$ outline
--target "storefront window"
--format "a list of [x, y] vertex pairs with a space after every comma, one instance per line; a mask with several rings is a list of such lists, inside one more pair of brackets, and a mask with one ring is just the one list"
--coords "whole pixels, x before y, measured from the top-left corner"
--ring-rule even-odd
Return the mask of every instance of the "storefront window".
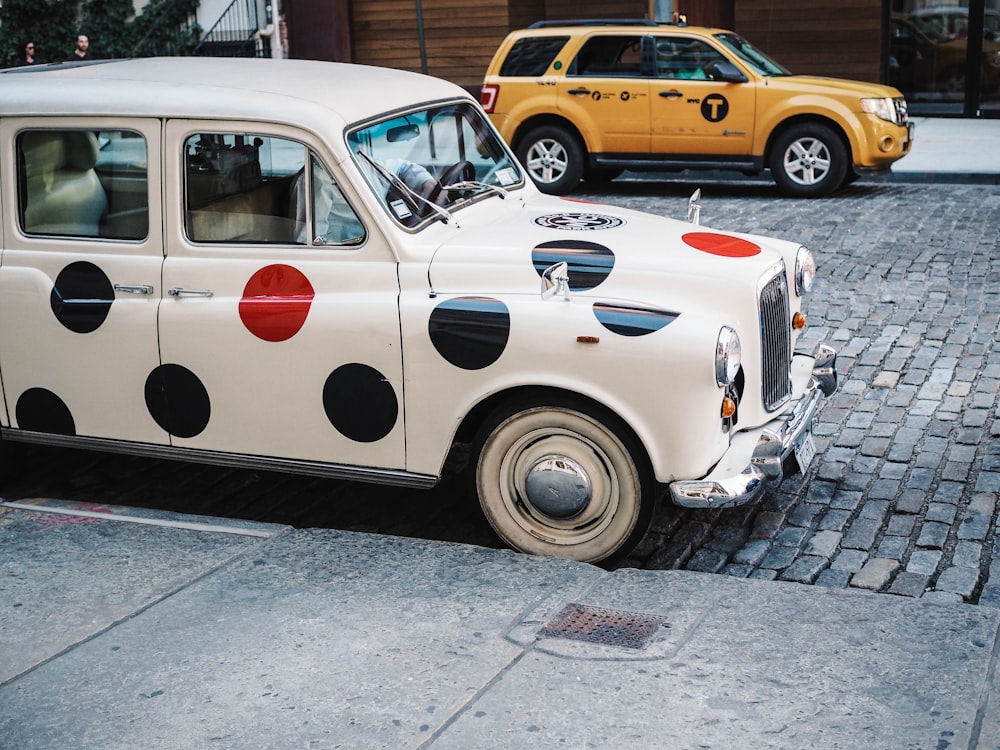
[[977, 114], [989, 110], [1000, 113], [1000, 0], [986, 0], [985, 9], [980, 13], [958, 5], [929, 4], [927, 0], [894, 0], [891, 12], [888, 81], [906, 95], [912, 114]]

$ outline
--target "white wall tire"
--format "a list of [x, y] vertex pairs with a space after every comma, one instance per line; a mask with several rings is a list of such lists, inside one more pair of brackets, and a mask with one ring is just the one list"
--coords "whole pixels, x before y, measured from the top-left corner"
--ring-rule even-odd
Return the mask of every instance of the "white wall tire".
[[486, 425], [477, 444], [476, 487], [484, 515], [497, 534], [514, 549], [531, 554], [555, 556], [581, 561], [608, 564], [624, 558], [647, 531], [653, 514], [654, 499], [647, 474], [630, 449], [612, 429], [586, 412], [565, 406], [534, 406], [503, 413]]

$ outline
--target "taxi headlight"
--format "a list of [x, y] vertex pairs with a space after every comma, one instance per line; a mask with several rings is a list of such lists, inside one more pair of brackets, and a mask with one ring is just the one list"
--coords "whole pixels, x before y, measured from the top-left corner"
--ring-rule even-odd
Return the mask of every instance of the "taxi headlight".
[[861, 100], [861, 106], [862, 112], [873, 115], [887, 121], [896, 123], [896, 111], [892, 98], [865, 98]]
[[815, 260], [811, 252], [806, 247], [799, 247], [796, 255], [795, 266], [795, 286], [796, 292], [800, 297], [809, 292], [813, 284], [817, 269]]
[[735, 330], [727, 326], [723, 326], [719, 333], [715, 356], [716, 381], [719, 386], [724, 387], [730, 384], [735, 378], [741, 365], [741, 347], [739, 338]]

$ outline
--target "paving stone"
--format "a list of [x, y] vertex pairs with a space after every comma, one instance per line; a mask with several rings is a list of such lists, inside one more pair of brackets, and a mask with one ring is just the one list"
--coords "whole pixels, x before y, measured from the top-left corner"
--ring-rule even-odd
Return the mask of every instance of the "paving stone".
[[885, 532], [887, 536], [903, 536], [907, 537], [912, 533], [916, 520], [914, 516], [897, 513], [891, 517]]
[[773, 547], [761, 562], [760, 567], [765, 569], [782, 570], [791, 565], [798, 553], [797, 547]]
[[888, 590], [888, 593], [917, 598], [921, 597], [925, 592], [929, 580], [928, 576], [904, 570], [897, 574]]
[[919, 514], [922, 508], [925, 498], [925, 494], [915, 490], [908, 489], [903, 491], [897, 499], [895, 504], [896, 510], [902, 513]]
[[696, 551], [690, 558], [685, 566], [687, 570], [710, 573], [717, 573], [723, 569], [727, 563], [728, 557], [725, 553], [705, 548]]
[[770, 549], [770, 543], [766, 540], [752, 540], [747, 542], [744, 546], [733, 555], [733, 563], [747, 565], [755, 567], [759, 565]]
[[881, 526], [879, 521], [871, 519], [856, 519], [850, 525], [844, 535], [841, 545], [845, 548], [867, 550], [871, 548], [880, 530]]
[[907, 571], [924, 575], [931, 576], [935, 573], [942, 558], [942, 552], [935, 550], [917, 550], [912, 553], [906, 567]]
[[722, 574], [740, 578], [746, 578], [750, 576], [754, 569], [753, 567], [748, 565], [728, 564], [721, 570]]
[[959, 541], [956, 545], [955, 549], [952, 555], [951, 564], [957, 566], [974, 568], [978, 570], [980, 566], [983, 549], [983, 545], [976, 542], [966, 541]]
[[779, 577], [783, 580], [810, 584], [814, 582], [821, 571], [829, 565], [829, 561], [826, 557], [810, 556], [801, 556], [794, 561], [790, 566], [783, 571]]
[[970, 597], [979, 581], [979, 570], [965, 567], [952, 566], [944, 569], [938, 578], [934, 590], [956, 593], [966, 599]]
[[937, 522], [950, 525], [954, 521], [957, 511], [956, 506], [944, 503], [930, 503], [925, 516], [925, 520], [931, 522]]
[[907, 537], [895, 536], [885, 536], [879, 544], [876, 552], [876, 556], [882, 558], [889, 558], [897, 560], [901, 560], [904, 556], [909, 545], [909, 540]]
[[809, 539], [803, 551], [803, 554], [829, 558], [834, 555], [839, 545], [842, 538], [842, 534], [836, 531], [827, 530], [815, 532]]
[[841, 550], [834, 559], [831, 564], [832, 569], [853, 573], [859, 571], [867, 560], [869, 556], [866, 551], [856, 550]]
[[860, 571], [854, 574], [850, 582], [851, 587], [863, 588], [874, 591], [879, 591], [888, 583], [891, 576], [898, 570], [900, 563], [896, 560], [873, 558], [867, 561]]
[[814, 585], [830, 588], [842, 589], [848, 587], [852, 572], [844, 570], [834, 570], [829, 568], [822, 571], [816, 579]]
[[922, 525], [920, 534], [917, 541], [917, 546], [921, 547], [942, 549], [944, 545], [951, 527], [948, 524], [929, 522]]
[[980, 606], [989, 606], [995, 608], [1000, 609], [1000, 582], [996, 583], [991, 581], [984, 585], [983, 589], [980, 595], [979, 602]]

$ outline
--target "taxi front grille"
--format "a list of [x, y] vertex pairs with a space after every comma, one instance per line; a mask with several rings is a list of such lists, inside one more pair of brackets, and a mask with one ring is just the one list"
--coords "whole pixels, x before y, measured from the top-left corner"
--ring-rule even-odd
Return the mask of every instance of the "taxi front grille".
[[768, 411], [774, 411], [791, 397], [790, 365], [791, 358], [790, 309], [788, 295], [788, 286], [784, 272], [780, 272], [762, 287], [759, 300], [762, 363], [761, 376], [763, 406]]

